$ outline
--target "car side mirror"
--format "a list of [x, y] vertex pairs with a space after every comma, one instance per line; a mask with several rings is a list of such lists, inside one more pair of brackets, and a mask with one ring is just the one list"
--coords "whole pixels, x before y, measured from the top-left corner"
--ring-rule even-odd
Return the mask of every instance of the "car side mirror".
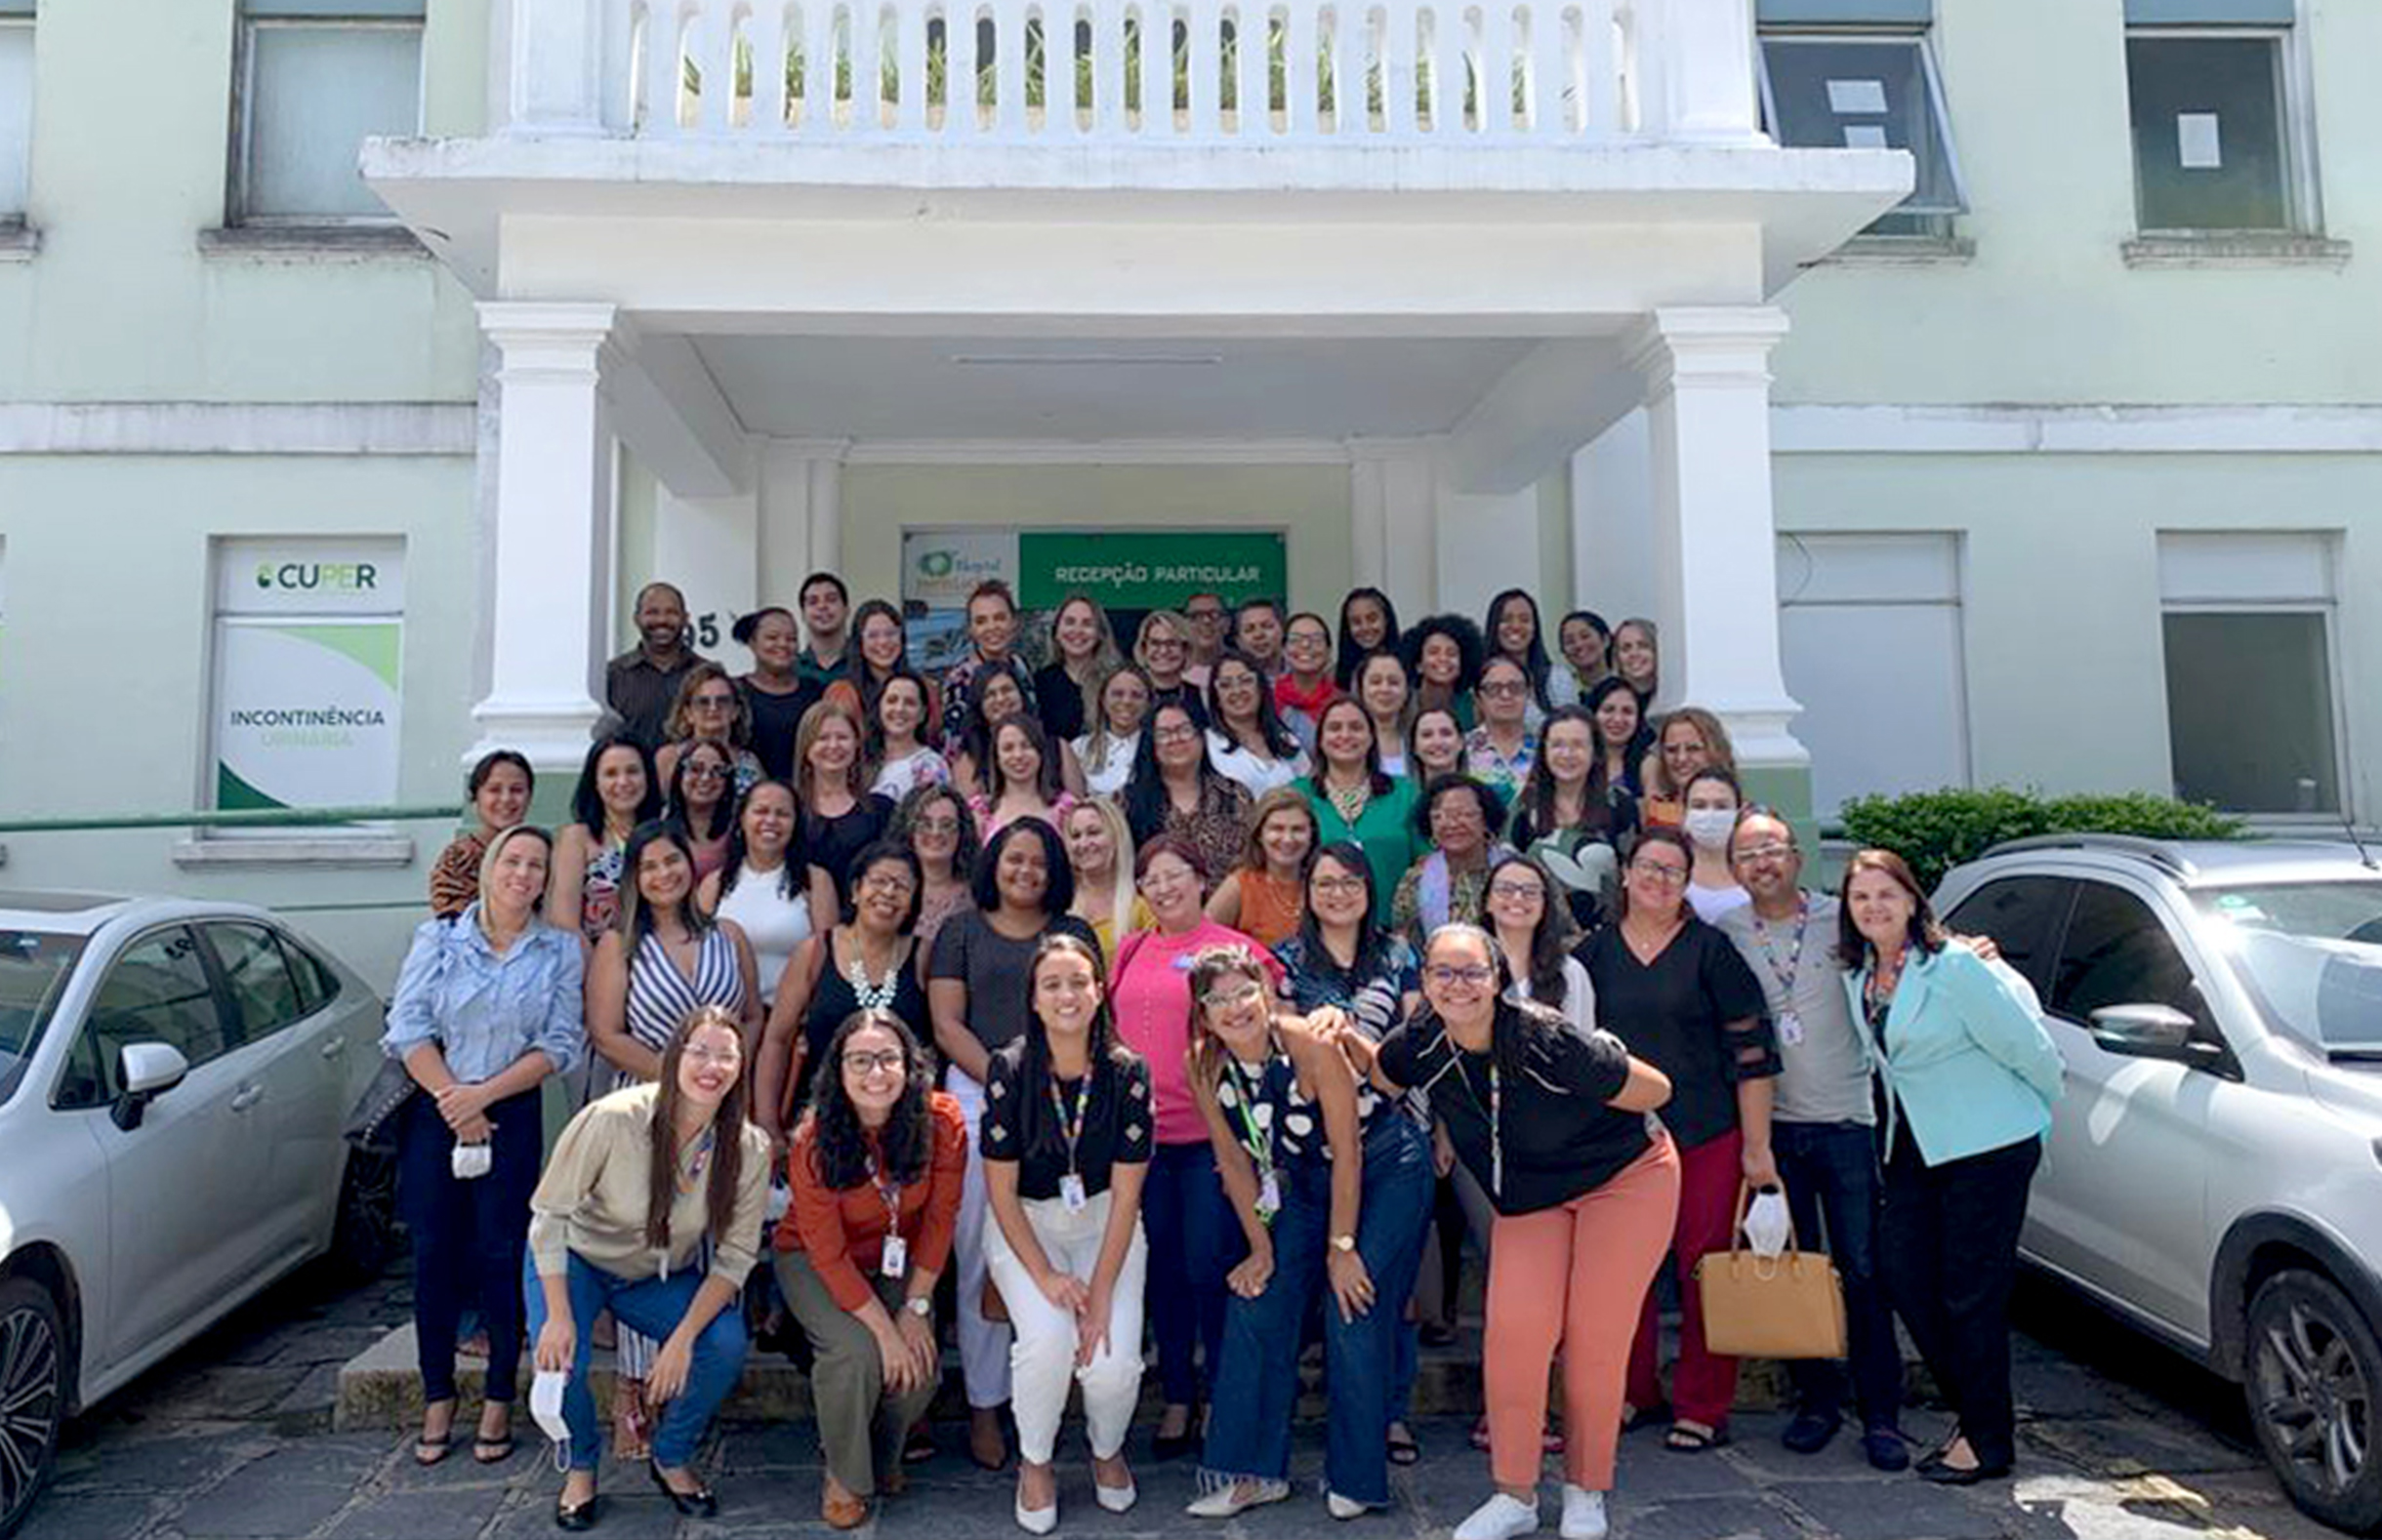
[[2223, 1047], [2196, 1035], [2197, 1026], [2190, 1015], [2161, 1003], [2130, 1003], [2100, 1008], [2091, 1012], [2093, 1041], [2106, 1052], [2121, 1056], [2165, 1060], [2202, 1068], [2212, 1067], [2223, 1059]]
[[119, 1051], [119, 1081], [122, 1088], [111, 1109], [111, 1118], [119, 1129], [129, 1132], [141, 1126], [147, 1104], [181, 1083], [190, 1070], [185, 1054], [169, 1044], [156, 1042], [129, 1043]]

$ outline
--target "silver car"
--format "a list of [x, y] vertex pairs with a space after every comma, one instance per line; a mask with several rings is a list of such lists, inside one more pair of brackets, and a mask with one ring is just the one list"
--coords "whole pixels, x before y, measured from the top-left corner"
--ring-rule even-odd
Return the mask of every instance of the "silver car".
[[386, 1261], [393, 1226], [393, 1175], [386, 1158], [352, 1154], [342, 1138], [345, 1117], [375, 1071], [383, 1005], [359, 978], [267, 912], [238, 905], [61, 894], [0, 894], [0, 1538], [16, 1530], [34, 1505], [64, 1419], [112, 1392], [298, 1265], [332, 1250], [361, 1269]]
[[2022, 1254], [2243, 1386], [2251, 1420], [2270, 1462], [2292, 1500], [2324, 1522], [2364, 1532], [2382, 1528], [2382, 1457], [2375, 1419], [2382, 1380], [2382, 870], [2349, 842], [2168, 842], [2097, 835], [2064, 835], [2010, 842], [1947, 874], [1935, 901], [1952, 930], [1990, 935], [2037, 990], [2066, 1064], [2067, 1084], [2030, 1204]]

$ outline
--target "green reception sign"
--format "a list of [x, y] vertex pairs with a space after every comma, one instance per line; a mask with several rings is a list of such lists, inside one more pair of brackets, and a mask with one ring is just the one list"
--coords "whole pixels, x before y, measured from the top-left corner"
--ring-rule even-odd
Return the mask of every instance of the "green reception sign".
[[1273, 532], [1137, 532], [1116, 533], [1028, 532], [1018, 535], [1018, 587], [1020, 607], [1036, 611], [1051, 611], [1071, 593], [1085, 592], [1107, 608], [1125, 610], [1179, 608], [1192, 593], [1216, 592], [1230, 604], [1256, 597], [1285, 598], [1288, 590], [1284, 536]]

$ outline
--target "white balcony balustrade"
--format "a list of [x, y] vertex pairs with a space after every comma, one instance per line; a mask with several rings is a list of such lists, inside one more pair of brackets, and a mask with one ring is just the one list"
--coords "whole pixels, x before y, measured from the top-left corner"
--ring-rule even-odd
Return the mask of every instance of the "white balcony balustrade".
[[1347, 4], [1116, 0], [513, 0], [511, 134], [596, 133], [643, 139], [831, 143], [1319, 146], [1326, 144], [1537, 145], [1755, 141], [1748, 0], [1358, 0]]

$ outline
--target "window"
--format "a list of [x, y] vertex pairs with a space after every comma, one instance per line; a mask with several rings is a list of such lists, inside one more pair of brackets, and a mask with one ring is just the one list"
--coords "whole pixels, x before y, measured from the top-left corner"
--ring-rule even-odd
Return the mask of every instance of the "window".
[[0, 0], [0, 223], [20, 223], [28, 203], [34, 79], [34, 0]]
[[367, 136], [418, 134], [421, 126], [423, 0], [243, 0], [232, 215], [233, 223], [388, 223], [391, 216], [356, 173], [357, 150]]
[[1931, 8], [1926, 0], [1761, 0], [1761, 97], [1766, 128], [1779, 143], [1791, 146], [1908, 149], [1916, 163], [1913, 192], [1894, 211], [1882, 216], [1865, 234], [1951, 239], [1952, 218], [1966, 207], [1942, 87], [1929, 43]]
[[288, 956], [306, 1011], [310, 1014], [323, 1008], [340, 994], [341, 986], [337, 975], [326, 963], [303, 947], [284, 935], [280, 942]]
[[[1789, 693], [1804, 709], [1793, 729], [1812, 753], [1814, 807], [1830, 817], [1851, 797], [1967, 786], [1970, 780], [1958, 541], [1950, 533], [1910, 534], [1782, 534], [1777, 558], [1782, 663]], [[1880, 698], [1896, 703], [1891, 712], [1876, 709]]]
[[1992, 937], [2008, 966], [2039, 984], [2043, 976], [2042, 961], [2066, 914], [2073, 885], [2069, 878], [2032, 875], [1993, 880], [1963, 901], [1945, 918], [1945, 925], [1955, 934]]
[[237, 1013], [242, 1046], [255, 1043], [308, 1014], [302, 993], [275, 937], [258, 926], [235, 924], [211, 924], [205, 928]]
[[2146, 233], [2287, 232], [2315, 227], [2311, 195], [2304, 194], [2293, 108], [2305, 93], [2294, 89], [2293, 0], [2128, 0], [2126, 53], [2139, 226]]
[[118, 1093], [121, 1050], [134, 1043], [161, 1042], [179, 1049], [193, 1070], [223, 1054], [228, 1046], [216, 995], [198, 952], [196, 939], [186, 927], [177, 926], [136, 940], [115, 961], [102, 985], [68, 1061], [57, 1100], [65, 1109], [107, 1105]]
[[2159, 537], [2165, 685], [2174, 794], [2239, 813], [2334, 817], [2344, 809], [2333, 633], [2335, 579], [2332, 537], [2320, 534], [2208, 534], [2169, 532]]
[[2214, 1023], [2188, 965], [2158, 917], [2144, 901], [2106, 882], [2079, 881], [2075, 904], [2067, 928], [2048, 1003], [2050, 1010], [2077, 1024], [2089, 1024], [2092, 1010], [2122, 1004], [2161, 1003], [2192, 1017], [2202, 1034], [2215, 1039]]

